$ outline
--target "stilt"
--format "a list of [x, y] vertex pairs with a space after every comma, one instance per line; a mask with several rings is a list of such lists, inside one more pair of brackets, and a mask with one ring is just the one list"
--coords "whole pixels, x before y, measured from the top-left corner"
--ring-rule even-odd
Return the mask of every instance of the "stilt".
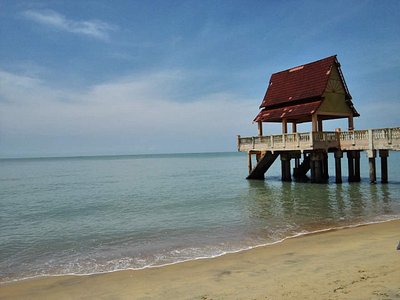
[[282, 153], [280, 154], [281, 158], [281, 169], [282, 177], [281, 175], [282, 181], [291, 181], [291, 176], [290, 157], [290, 153]]
[[343, 156], [343, 152], [339, 150], [337, 150], [334, 155], [335, 155], [335, 178], [336, 183], [342, 183], [342, 176], [341, 163], [341, 159]]
[[354, 165], [354, 180], [355, 182], [359, 182], [361, 181], [360, 174], [360, 151], [353, 151]]
[[319, 183], [323, 181], [322, 162], [321, 160], [316, 160], [315, 163], [315, 171], [316, 183]]
[[387, 150], [379, 150], [379, 155], [381, 159], [381, 183], [388, 183], [388, 168], [387, 159], [389, 155], [389, 151]]
[[251, 152], [248, 152], [248, 168], [249, 174], [251, 173], [252, 169], [252, 163]]
[[311, 179], [311, 183], [315, 183], [316, 181], [315, 165], [315, 160], [310, 159], [312, 160], [310, 160], [310, 165]]
[[329, 154], [325, 153], [323, 155], [323, 177], [326, 181], [327, 180], [329, 179], [328, 162], [328, 155]]
[[352, 151], [348, 151], [347, 153], [348, 165], [348, 181], [350, 182], [354, 182], [354, 176], [355, 178], [354, 171], [354, 162], [353, 155]]
[[320, 152], [312, 152], [311, 155], [311, 182], [316, 183], [320, 183], [324, 181], [323, 174], [323, 154]]
[[376, 165], [375, 160], [376, 154], [376, 150], [368, 150], [367, 152], [369, 160], [369, 173], [370, 183], [376, 183]]

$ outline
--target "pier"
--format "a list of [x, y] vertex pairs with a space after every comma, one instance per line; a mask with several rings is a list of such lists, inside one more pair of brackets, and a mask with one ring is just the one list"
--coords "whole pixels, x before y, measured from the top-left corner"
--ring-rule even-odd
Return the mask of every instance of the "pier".
[[[375, 160], [379, 157], [381, 168], [381, 183], [388, 183], [388, 163], [389, 151], [400, 151], [400, 128], [385, 128], [383, 129], [356, 130], [341, 132], [316, 132], [281, 134], [277, 135], [244, 137], [239, 136], [237, 141], [238, 151], [248, 153], [248, 162], [249, 172], [248, 179], [264, 179], [264, 175], [277, 158], [281, 157], [282, 181], [291, 181], [292, 177], [298, 180], [305, 180], [307, 172], [311, 173], [311, 182], [319, 183], [326, 182], [329, 177], [328, 170], [328, 153], [334, 153], [335, 163], [335, 173], [336, 183], [342, 183], [342, 157], [347, 158], [348, 170], [348, 177], [350, 182], [360, 182], [360, 152], [365, 152], [368, 157], [370, 183], [376, 183], [376, 165]], [[256, 157], [257, 164], [253, 167], [252, 156]], [[294, 162], [292, 173], [291, 162]]]
[[[342, 183], [342, 158], [347, 158], [348, 182], [360, 182], [360, 154], [365, 151], [368, 157], [369, 177], [371, 183], [377, 183], [376, 158], [380, 158], [381, 183], [388, 183], [388, 163], [389, 151], [400, 151], [400, 127], [376, 129], [355, 130], [354, 118], [361, 116], [355, 108], [341, 69], [341, 66], [335, 55], [316, 61], [272, 74], [266, 93], [260, 106], [260, 111], [252, 122], [258, 123], [258, 136], [244, 137], [239, 136], [237, 141], [238, 151], [248, 153], [248, 166], [249, 174], [246, 179], [264, 179], [267, 171], [279, 156], [281, 163], [281, 175], [282, 181], [296, 180], [317, 183], [327, 182], [329, 178], [328, 165], [328, 153], [334, 153], [336, 183]], [[348, 130], [323, 131], [323, 120], [348, 119]], [[282, 123], [282, 134], [270, 135], [263, 135], [264, 123]], [[297, 133], [297, 125], [303, 123], [311, 123], [309, 132]], [[288, 124], [291, 124], [292, 132], [288, 133]], [[256, 159], [256, 163], [253, 167], [253, 155]]]

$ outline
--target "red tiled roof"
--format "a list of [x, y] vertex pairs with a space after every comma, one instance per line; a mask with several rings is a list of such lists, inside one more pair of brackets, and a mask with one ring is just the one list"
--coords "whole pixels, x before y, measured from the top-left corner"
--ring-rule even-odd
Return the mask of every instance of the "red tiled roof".
[[281, 122], [283, 117], [289, 120], [294, 120], [300, 117], [312, 115], [319, 107], [322, 101], [322, 100], [311, 102], [310, 103], [300, 104], [278, 108], [272, 109], [265, 109], [261, 110], [254, 120], [256, 122], [260, 121], [265, 122]]
[[[321, 97], [325, 90], [330, 76], [331, 67], [337, 62], [335, 55], [310, 63], [283, 71], [273, 74], [272, 74], [268, 88], [260, 108], [264, 107], [286, 105], [290, 105], [291, 102], [308, 99], [311, 101]], [[351, 99], [350, 95], [347, 97]]]

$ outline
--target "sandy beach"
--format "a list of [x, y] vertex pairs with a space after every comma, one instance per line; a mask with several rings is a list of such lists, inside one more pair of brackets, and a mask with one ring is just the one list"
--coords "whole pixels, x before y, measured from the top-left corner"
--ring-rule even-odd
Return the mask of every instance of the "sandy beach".
[[400, 220], [388, 222], [308, 235], [289, 239], [281, 243], [223, 256], [217, 258], [192, 261], [163, 267], [132, 271], [122, 271], [98, 275], [82, 276], [64, 276], [35, 279], [0, 285], [0, 299], [182, 299], [400, 299], [400, 251], [396, 250], [400, 237]]

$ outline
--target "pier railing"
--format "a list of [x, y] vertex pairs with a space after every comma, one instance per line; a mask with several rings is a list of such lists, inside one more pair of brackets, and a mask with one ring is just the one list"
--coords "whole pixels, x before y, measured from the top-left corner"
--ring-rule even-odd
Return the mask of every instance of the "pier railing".
[[330, 132], [325, 131], [321, 132], [294, 133], [264, 136], [242, 137], [238, 136], [238, 151], [244, 152], [248, 152], [252, 150], [257, 151], [293, 151], [298, 150], [302, 151], [309, 150], [322, 149], [326, 150], [330, 149], [351, 150], [400, 150], [400, 128], [386, 128], [382, 129], [377, 129]]

